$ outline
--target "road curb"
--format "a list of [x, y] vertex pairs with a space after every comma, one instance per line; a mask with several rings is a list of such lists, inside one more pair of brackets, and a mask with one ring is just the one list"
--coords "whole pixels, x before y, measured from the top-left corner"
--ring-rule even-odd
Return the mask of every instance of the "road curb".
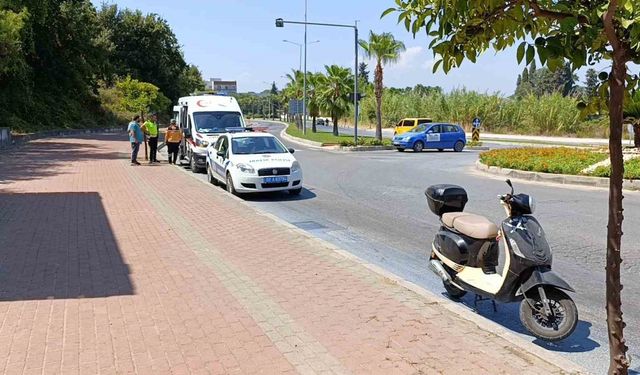
[[[431, 304], [439, 306], [463, 319], [473, 323], [480, 329], [493, 334], [505, 340], [517, 348], [559, 368], [566, 374], [589, 374], [584, 368], [556, 353], [547, 350], [523, 339], [504, 327], [481, 316], [455, 302], [434, 293], [416, 284], [406, 280], [339, 247], [325, 240], [321, 239], [302, 229], [270, 213], [260, 210], [244, 200], [220, 190], [219, 193], [225, 194], [230, 198], [247, 207], [257, 214], [268, 218], [277, 224], [281, 225], [298, 234], [316, 242], [320, 245], [347, 259], [352, 261], [385, 278], [421, 296]], [[211, 187], [207, 181], [196, 178], [196, 181]], [[177, 169], [184, 173], [190, 175], [188, 171], [182, 168]], [[425, 264], [425, 273], [428, 268]]]
[[[525, 171], [484, 165], [480, 160], [477, 160], [475, 165], [477, 170], [494, 175], [523, 180], [558, 184], [582, 186], [605, 188], [609, 188], [609, 178], [558, 174]], [[630, 191], [640, 191], [640, 180], [623, 180], [623, 189]]]
[[286, 131], [288, 124], [283, 122], [275, 121], [264, 121], [267, 122], [277, 123], [286, 126], [280, 133], [280, 137], [290, 142], [312, 147], [319, 149], [326, 150], [349, 152], [360, 152], [383, 151], [393, 150], [396, 148], [392, 146], [350, 146], [330, 145], [326, 145], [322, 143], [303, 139], [289, 135]]

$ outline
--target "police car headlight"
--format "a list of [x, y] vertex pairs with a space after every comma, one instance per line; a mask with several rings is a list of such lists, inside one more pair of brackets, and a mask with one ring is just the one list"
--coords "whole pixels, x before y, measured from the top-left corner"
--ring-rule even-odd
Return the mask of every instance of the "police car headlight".
[[240, 171], [244, 173], [251, 174], [255, 173], [255, 169], [251, 166], [247, 164], [241, 163], [237, 164], [236, 165], [236, 166]]
[[300, 171], [301, 167], [299, 163], [300, 162], [295, 161], [292, 163], [291, 170], [292, 173]]

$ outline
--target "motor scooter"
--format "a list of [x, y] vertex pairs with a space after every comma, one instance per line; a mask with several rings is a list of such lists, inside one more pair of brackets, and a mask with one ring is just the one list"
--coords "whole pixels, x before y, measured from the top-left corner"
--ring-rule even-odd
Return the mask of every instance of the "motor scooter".
[[[448, 295], [454, 299], [459, 299], [468, 292], [475, 293], [477, 297], [503, 302], [520, 302], [520, 319], [525, 328], [536, 337], [548, 341], [557, 341], [566, 338], [575, 330], [578, 320], [578, 312], [575, 304], [565, 291], [575, 292], [571, 286], [551, 270], [552, 254], [541, 225], [533, 215], [535, 207], [533, 198], [525, 194], [515, 194], [511, 180], [506, 180], [512, 192], [498, 197], [508, 216], [501, 224], [500, 228], [488, 219], [479, 215], [463, 212], [468, 199], [466, 191], [461, 186], [444, 184], [430, 186], [425, 192], [430, 210], [439, 217], [442, 224], [434, 239], [428, 267], [441, 278]], [[498, 271], [501, 240], [503, 244], [504, 259], [502, 267]]]

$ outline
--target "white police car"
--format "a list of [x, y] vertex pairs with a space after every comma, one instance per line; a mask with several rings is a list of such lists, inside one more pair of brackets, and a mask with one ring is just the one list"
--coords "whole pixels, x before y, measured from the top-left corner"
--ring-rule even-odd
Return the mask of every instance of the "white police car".
[[258, 132], [249, 132], [245, 129], [239, 129], [238, 132], [231, 131], [220, 136], [215, 143], [208, 148], [206, 161], [208, 178], [211, 183], [216, 185], [220, 183], [224, 184], [231, 194], [282, 191], [287, 190], [290, 194], [297, 195], [302, 192], [302, 171], [300, 165], [293, 155], [294, 149], [287, 149], [273, 134]]

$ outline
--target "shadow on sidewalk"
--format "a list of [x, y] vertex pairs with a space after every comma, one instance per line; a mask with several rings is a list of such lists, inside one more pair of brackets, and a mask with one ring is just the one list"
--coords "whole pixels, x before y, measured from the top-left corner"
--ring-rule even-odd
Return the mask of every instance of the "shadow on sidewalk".
[[130, 280], [128, 267], [123, 261], [99, 194], [94, 192], [84, 193], [46, 193], [0, 194], [0, 301], [101, 297], [134, 294], [134, 289]]
[[[483, 301], [479, 303], [476, 308], [478, 314], [507, 328], [517, 333], [531, 336], [534, 344], [551, 351], [570, 353], [573, 352], [590, 352], [601, 346], [599, 343], [590, 338], [592, 325], [589, 321], [579, 320], [576, 328], [572, 335], [565, 339], [559, 342], [552, 343], [536, 339], [524, 328], [519, 319], [519, 303], [496, 303], [498, 311], [494, 312], [490, 302]], [[472, 293], [468, 293], [462, 300], [457, 301], [474, 310], [474, 298]]]
[[[20, 148], [0, 154], [0, 185], [9, 183], [13, 181], [33, 180], [56, 175], [63, 173], [62, 168], [75, 161], [90, 160], [110, 160], [128, 157], [122, 153], [109, 151], [87, 142], [83, 142], [81, 138], [66, 138], [62, 140], [55, 139], [34, 141]], [[107, 136], [95, 135], [87, 139], [96, 140], [111, 139], [116, 137], [112, 135]], [[122, 141], [122, 136], [112, 140]]]

